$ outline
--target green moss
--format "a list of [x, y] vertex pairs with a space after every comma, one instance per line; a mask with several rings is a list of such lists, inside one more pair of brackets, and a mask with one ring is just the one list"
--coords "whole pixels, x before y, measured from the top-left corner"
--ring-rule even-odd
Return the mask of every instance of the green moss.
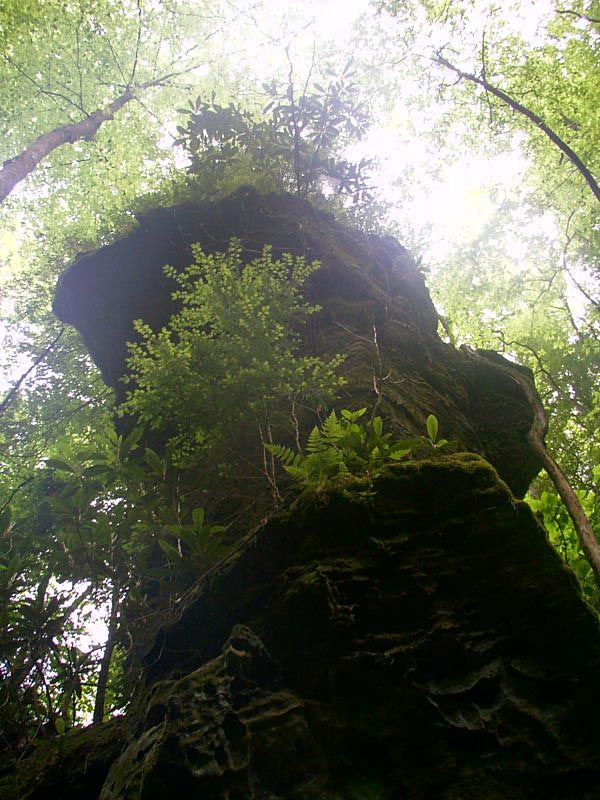
[[358, 779], [345, 787], [342, 793], [336, 793], [335, 800], [385, 800], [389, 795], [381, 783], [372, 779]]
[[84, 797], [97, 797], [109, 767], [120, 751], [125, 738], [125, 718], [115, 718], [101, 725], [91, 726], [38, 744], [30, 756], [17, 762], [12, 771], [0, 779], [0, 800], [24, 800], [37, 797], [43, 786], [43, 797], [59, 797], [63, 800], [73, 800]]

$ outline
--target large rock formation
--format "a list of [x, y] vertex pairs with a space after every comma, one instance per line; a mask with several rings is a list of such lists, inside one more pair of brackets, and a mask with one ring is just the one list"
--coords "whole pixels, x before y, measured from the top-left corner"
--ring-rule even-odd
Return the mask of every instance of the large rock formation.
[[183, 205], [157, 210], [142, 217], [138, 228], [129, 236], [101, 250], [81, 256], [62, 277], [56, 294], [55, 311], [62, 320], [76, 326], [107, 382], [115, 388], [120, 399], [125, 394], [121, 378], [126, 372], [127, 342], [135, 338], [131, 322], [139, 317], [158, 329], [167, 322], [175, 307], [170, 297], [174, 287], [163, 275], [165, 263], [181, 269], [191, 263], [190, 245], [196, 241], [208, 252], [226, 250], [232, 237], [240, 239], [247, 261], [256, 256], [268, 242], [276, 257], [285, 251], [322, 261], [322, 268], [311, 277], [308, 296], [324, 309], [312, 322], [304, 343], [305, 351], [322, 356], [345, 354], [344, 375], [349, 380], [339, 404], [347, 407], [372, 406], [379, 399], [379, 408], [398, 435], [422, 435], [426, 418], [431, 412], [438, 417], [444, 437], [458, 441], [462, 448], [485, 456], [517, 495], [522, 496], [540, 467], [526, 440], [533, 415], [522, 388], [491, 360], [443, 343], [437, 335], [438, 317], [423, 280], [408, 252], [393, 239], [364, 235], [336, 223], [331, 216], [312, 208], [308, 203], [288, 195], [259, 196], [254, 190], [246, 189], [215, 205]]
[[182, 797], [258, 799], [293, 798], [429, 798], [457, 800], [600, 797], [600, 762], [595, 709], [600, 698], [597, 676], [600, 654], [597, 619], [579, 599], [574, 577], [564, 568], [526, 506], [518, 502], [483, 459], [467, 454], [394, 469], [372, 487], [369, 496], [333, 494], [297, 513], [274, 518], [220, 574], [198, 588], [194, 601], [145, 656], [146, 674], [153, 686], [140, 713], [135, 735], [109, 773], [100, 800], [157, 797], [176, 782]]
[[597, 800], [600, 796], [600, 735], [598, 724], [600, 641], [596, 616], [580, 599], [574, 576], [563, 566], [526, 504], [517, 501], [487, 462], [469, 453], [395, 467], [372, 485], [356, 486], [351, 493], [333, 492], [292, 512], [276, 515], [210, 577], [199, 584], [177, 616], [145, 651], [138, 692], [122, 728], [106, 723], [112, 736], [109, 753], [100, 725], [63, 744], [63, 780], [57, 783], [60, 746], [47, 763], [20, 764], [19, 793], [10, 794], [11, 784], [0, 781], [0, 800], [59, 797], [69, 800], [151, 800], [173, 794], [182, 800], [501, 800]]
[[78, 260], [61, 280], [56, 301], [57, 314], [78, 327], [105, 377], [120, 392], [132, 319], [141, 317], [159, 327], [173, 311], [162, 265], [186, 266], [192, 241], [212, 250], [225, 248], [232, 235], [241, 239], [248, 259], [269, 242], [277, 252], [289, 251], [324, 261], [308, 290], [323, 310], [303, 345], [317, 354], [346, 353], [347, 407], [379, 401], [379, 408], [399, 433], [422, 433], [426, 414], [437, 414], [444, 433], [471, 451], [393, 466], [377, 479], [334, 491], [276, 515], [252, 533], [174, 607], [160, 630], [139, 630], [136, 640], [138, 688], [125, 720], [92, 727], [0, 780], [0, 800], [57, 797], [58, 764], [64, 764], [61, 799], [149, 800], [173, 793], [183, 800], [591, 800], [600, 798], [600, 735], [596, 720], [600, 639], [596, 617], [581, 599], [574, 576], [563, 566], [528, 507], [518, 500], [538, 468], [525, 439], [533, 415], [520, 385], [491, 359], [445, 345], [437, 336], [437, 318], [422, 279], [407, 253], [394, 241], [351, 232], [299, 200], [244, 191], [215, 206], [181, 206], [147, 215], [132, 236]]

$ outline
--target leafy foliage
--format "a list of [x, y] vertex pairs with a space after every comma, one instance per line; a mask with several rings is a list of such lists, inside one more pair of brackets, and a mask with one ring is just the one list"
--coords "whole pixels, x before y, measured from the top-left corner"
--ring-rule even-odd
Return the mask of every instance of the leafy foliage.
[[269, 451], [282, 462], [284, 468], [303, 493], [317, 493], [337, 483], [358, 478], [373, 477], [379, 473], [384, 466], [404, 459], [419, 449], [435, 450], [450, 445], [444, 438], [437, 441], [438, 421], [434, 415], [429, 415], [426, 424], [428, 436], [392, 441], [392, 434], [384, 431], [383, 419], [379, 416], [364, 420], [368, 408], [362, 408], [356, 411], [342, 409], [339, 416], [334, 409], [319, 427], [315, 426], [309, 435], [306, 445], [306, 454], [294, 451], [288, 447], [276, 444], [265, 445]]
[[[30, 510], [12, 518], [3, 513], [4, 536], [0, 562], [0, 678], [0, 715], [4, 745], [19, 751], [48, 726], [61, 734], [92, 714], [99, 718], [122, 708], [128, 701], [131, 689], [125, 685], [122, 666], [129, 629], [187, 587], [192, 579], [224, 551], [214, 537], [225, 529], [205, 522], [204, 509], [192, 507], [193, 495], [184, 490], [164, 459], [151, 449], [139, 447], [141, 430], [137, 428], [126, 437], [110, 431], [94, 442], [95, 448], [76, 449], [65, 445], [38, 470], [28, 494]], [[90, 638], [89, 629], [100, 613], [108, 619], [108, 640], [97, 642]], [[103, 687], [104, 704], [98, 709], [98, 688], [104, 668], [108, 685]]]
[[[547, 531], [552, 542], [567, 564], [575, 573], [582, 587], [584, 595], [590, 604], [596, 609], [600, 609], [600, 598], [597, 584], [594, 577], [592, 569], [582, 550], [572, 522], [564, 506], [554, 491], [543, 489], [538, 497], [528, 496], [527, 501], [531, 507], [539, 516]], [[597, 494], [592, 490], [579, 490], [578, 496], [589, 519], [597, 526], [600, 518], [600, 507]], [[595, 467], [595, 481], [600, 480], [600, 468]]]
[[202, 183], [217, 191], [225, 185], [230, 190], [233, 175], [236, 182], [251, 183], [262, 189], [276, 189], [293, 192], [300, 196], [349, 196], [357, 204], [372, 199], [367, 177], [372, 162], [365, 159], [353, 164], [343, 156], [345, 147], [365, 135], [370, 119], [367, 106], [360, 98], [359, 88], [353, 80], [350, 61], [339, 76], [331, 75], [327, 85], [316, 83], [309, 89], [308, 84], [299, 92], [291, 76], [283, 91], [276, 81], [263, 85], [268, 101], [260, 114], [252, 112], [233, 102], [226, 105], [216, 102], [214, 94], [209, 101], [199, 96], [183, 110], [184, 122], [177, 127], [180, 138], [176, 141], [190, 153], [190, 171], [201, 177]]
[[286, 255], [274, 261], [268, 246], [259, 257], [244, 266], [240, 244], [233, 240], [227, 253], [204, 254], [198, 246], [194, 250], [195, 262], [181, 274], [167, 267], [166, 272], [180, 287], [172, 296], [182, 307], [157, 334], [141, 321], [135, 327], [142, 341], [131, 345], [129, 364], [134, 385], [120, 411], [135, 415], [142, 424], [169, 435], [171, 460], [181, 466], [189, 466], [199, 459], [214, 463], [217, 450], [220, 464], [227, 462], [227, 452], [235, 453], [241, 435], [257, 430], [268, 441], [270, 428], [290, 409], [292, 401], [318, 406], [331, 400], [340, 381], [335, 372], [342, 360], [335, 358], [327, 363], [315, 357], [298, 355], [301, 327], [319, 309], [301, 300], [301, 286], [320, 265]]
[[[225, 194], [243, 183], [343, 203], [367, 200], [369, 163], [347, 147], [365, 136], [373, 111], [394, 147], [386, 167], [396, 169], [397, 235], [406, 244], [412, 227], [435, 296], [458, 342], [496, 349], [532, 367], [550, 419], [548, 442], [565, 467], [594, 525], [599, 525], [599, 425], [598, 208], [582, 179], [540, 131], [477, 86], [462, 82], [424, 56], [441, 52], [469, 73], [486, 78], [535, 111], [598, 175], [598, 0], [571, 0], [558, 6], [473, 0], [380, 2], [397, 16], [371, 15], [364, 24], [352, 67], [328, 72], [319, 41], [299, 81], [282, 30], [257, 56], [245, 34], [260, 27], [260, 3], [247, 18], [245, 4], [203, 4], [201, 15], [185, 0], [116, 3], [112, 0], [6, 0], [0, 9], [0, 127], [4, 161], [51, 127], [81, 120], [132, 86], [176, 70], [169, 87], [149, 91], [104, 125], [93, 142], [81, 141], [55, 152], [1, 211], [2, 334], [10, 332], [2, 357], [8, 384], [58, 333], [49, 308], [56, 278], [77, 253], [100, 246], [134, 225], [134, 209], [170, 203], [197, 190], [203, 199]], [[245, 338], [227, 339], [225, 295], [202, 287], [202, 303], [179, 301], [197, 330], [182, 348], [184, 317], [165, 333], [141, 329], [142, 339], [132, 356], [148, 381], [130, 401], [170, 445], [168, 456], [112, 432], [111, 397], [74, 334], [68, 331], [0, 417], [0, 727], [3, 743], [19, 752], [40, 734], [62, 733], [90, 716], [102, 663], [111, 662], [106, 711], [123, 707], [128, 698], [120, 666], [126, 654], [128, 625], [160, 603], [168, 603], [227, 546], [229, 532], [218, 529], [213, 497], [177, 467], [201, 462], [205, 476], [233, 480], [242, 440], [256, 434], [290, 469], [295, 485], [303, 490], [375, 472], [390, 462], [391, 441], [374, 420], [336, 415], [313, 433], [305, 454], [271, 445], [270, 437], [290, 442], [290, 408], [327, 404], [336, 390], [335, 364], [298, 363], [298, 336], [312, 312], [291, 302], [284, 311], [286, 335], [270, 341], [258, 296], [269, 287], [258, 279], [235, 290], [239, 270], [233, 270], [228, 294], [235, 300], [229, 317], [247, 319]], [[596, 592], [563, 507], [542, 477], [531, 502], [543, 518], [556, 547], [581, 580], [586, 597], [597, 605]], [[454, 216], [454, 195], [438, 213], [439, 182], [468, 153], [473, 154], [477, 174], [467, 223]], [[114, 647], [80, 638], [92, 619], [92, 607], [107, 624], [117, 612], [119, 628]], [[478, 159], [490, 151], [519, 167], [511, 185], [494, 180]], [[261, 483], [276, 476], [259, 443], [250, 469]], [[432, 419], [412, 452], [445, 446]], [[176, 169], [175, 138], [190, 156], [192, 176]], [[534, 36], [526, 38], [526, 16], [537, 5], [545, 7]], [[444, 219], [458, 240], [432, 249]], [[312, 38], [300, 23], [296, 54]], [[245, 476], [235, 484], [254, 496], [256, 485]], [[226, 69], [225, 51], [235, 52], [233, 70]], [[252, 61], [274, 65], [258, 76]], [[429, 222], [419, 223], [424, 207], [433, 209]], [[205, 309], [212, 305], [220, 314], [216, 323]]]

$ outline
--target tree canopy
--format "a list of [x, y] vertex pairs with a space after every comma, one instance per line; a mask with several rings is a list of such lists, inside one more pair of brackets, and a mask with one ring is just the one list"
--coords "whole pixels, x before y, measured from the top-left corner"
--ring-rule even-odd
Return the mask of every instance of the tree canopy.
[[[0, 404], [0, 678], [0, 718], [4, 746], [16, 754], [49, 727], [55, 735], [92, 717], [96, 722], [128, 702], [121, 664], [126, 648], [123, 607], [147, 603], [148, 581], [169, 598], [194, 577], [188, 564], [207, 565], [221, 550], [222, 521], [185, 493], [181, 461], [140, 444], [140, 431], [114, 432], [114, 401], [75, 332], [60, 325], [50, 310], [56, 280], [78, 253], [98, 248], [135, 226], [137, 214], [184, 199], [214, 200], [243, 185], [294, 192], [370, 231], [394, 235], [411, 249], [425, 275], [440, 315], [440, 334], [453, 343], [496, 350], [531, 368], [550, 420], [547, 444], [597, 534], [600, 529], [600, 381], [600, 154], [600, 3], [594, 0], [494, 3], [485, 0], [325, 2], [317, 13], [309, 2], [146, 0], [6, 0], [0, 9], [0, 253], [3, 398]], [[247, 295], [241, 319], [247, 334], [227, 341], [212, 358], [248, 380], [232, 387], [229, 426], [259, 403], [252, 392], [270, 377], [290, 394], [332, 392], [335, 364], [294, 362], [294, 337], [284, 329], [310, 308], [273, 290], [270, 305], [260, 304], [264, 285], [235, 283], [235, 259], [223, 257], [231, 293]], [[175, 346], [210, 349], [209, 331], [226, 327], [227, 305], [219, 306], [214, 269], [198, 254], [205, 278], [203, 306], [197, 293], [162, 338], [142, 327], [146, 346], [131, 353], [140, 388], [128, 401], [148, 425], [179, 413], [175, 433], [182, 435], [189, 394], [184, 390], [170, 406], [149, 378], [160, 354], [171, 353], [165, 387], [192, 379]], [[530, 504], [542, 516], [555, 546], [576, 573], [589, 602], [599, 609], [600, 595], [580, 539], [552, 481], [543, 472], [530, 489]], [[195, 390], [206, 394], [206, 409], [192, 420], [196, 443], [227, 439], [206, 382], [197, 373]], [[267, 483], [274, 468], [267, 407], [259, 414]], [[276, 262], [275, 272], [296, 273], [296, 289], [311, 270], [305, 265]], [[281, 333], [277, 350], [261, 323]], [[217, 472], [228, 459], [210, 455]], [[156, 531], [148, 544], [141, 531]]]

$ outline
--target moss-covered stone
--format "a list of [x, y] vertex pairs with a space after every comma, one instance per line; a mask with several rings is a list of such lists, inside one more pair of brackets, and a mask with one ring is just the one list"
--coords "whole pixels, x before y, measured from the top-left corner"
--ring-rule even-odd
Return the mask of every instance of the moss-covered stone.
[[580, 597], [573, 575], [564, 568], [529, 509], [514, 499], [494, 470], [479, 457], [459, 455], [394, 468], [375, 482], [371, 496], [339, 491], [269, 522], [219, 574], [200, 588], [180, 619], [165, 629], [145, 658], [149, 688], [133, 741], [113, 768], [102, 800], [158, 796], [168, 785], [178, 785], [182, 798], [300, 798], [399, 797], [474, 800], [482, 798], [578, 799], [600, 797], [600, 761], [594, 708], [600, 698], [596, 677], [600, 656], [599, 623]]
[[438, 416], [444, 436], [458, 440], [469, 452], [395, 465], [376, 478], [338, 486], [325, 495], [305, 499], [249, 534], [231, 556], [176, 603], [160, 626], [133, 627], [132, 662], [141, 680], [124, 724], [128, 736], [111, 738], [103, 758], [94, 744], [111, 726], [82, 733], [80, 750], [43, 752], [1, 780], [0, 800], [12, 786], [15, 800], [47, 797], [149, 800], [173, 793], [183, 800], [483, 800], [600, 800], [600, 736], [598, 725], [600, 642], [597, 618], [581, 599], [575, 578], [561, 562], [529, 508], [512, 495], [522, 494], [539, 467], [526, 440], [533, 415], [521, 386], [496, 364], [499, 356], [454, 349], [438, 340], [436, 314], [422, 279], [405, 250], [393, 240], [354, 233], [297, 198], [242, 191], [220, 203], [162, 209], [145, 216], [132, 236], [77, 260], [61, 280], [56, 299], [57, 314], [78, 327], [108, 382], [120, 390], [132, 320], [140, 316], [159, 327], [173, 310], [162, 264], [183, 268], [190, 260], [189, 245], [198, 240], [207, 251], [223, 250], [232, 236], [239, 237], [248, 260], [270, 242], [276, 255], [286, 251], [324, 262], [309, 286], [310, 299], [324, 308], [304, 338], [304, 350], [323, 356], [343, 351], [348, 382], [341, 406], [377, 405], [397, 435], [422, 434], [428, 413]]
[[[347, 798], [435, 800], [597, 800], [600, 796], [600, 735], [598, 728], [600, 641], [597, 618], [581, 599], [574, 576], [562, 565], [528, 507], [515, 499], [493, 469], [479, 457], [465, 454], [394, 467], [372, 483], [371, 492], [334, 491], [269, 520], [216, 574], [202, 583], [139, 657], [143, 679], [126, 721], [126, 742], [106, 725], [81, 734], [80, 744], [62, 755], [55, 749], [20, 768], [18, 800], [56, 796], [111, 800], [148, 800], [175, 793], [182, 800], [338, 800]], [[109, 761], [113, 761], [101, 791], [98, 777], [105, 774]], [[88, 780], [88, 762], [97, 777]]]
[[47, 741], [39, 740], [29, 757], [19, 759], [15, 764], [7, 765], [0, 776], [0, 800], [74, 800], [90, 800], [97, 797], [106, 778], [108, 770], [121, 751], [125, 741], [126, 731], [126, 721], [119, 717], [102, 724], [71, 732], [66, 735]]

